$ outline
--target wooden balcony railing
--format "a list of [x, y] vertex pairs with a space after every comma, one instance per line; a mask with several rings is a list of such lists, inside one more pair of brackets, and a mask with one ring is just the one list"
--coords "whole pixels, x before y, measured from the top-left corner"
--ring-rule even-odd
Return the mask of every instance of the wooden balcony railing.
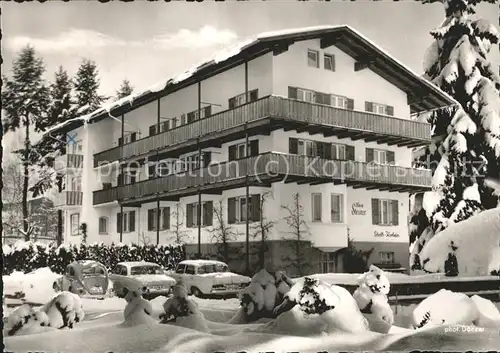
[[83, 155], [75, 154], [66, 154], [56, 158], [55, 165], [56, 163], [55, 169], [58, 170], [66, 168], [82, 168], [83, 166]]
[[205, 168], [182, 173], [168, 175], [160, 178], [147, 180], [131, 184], [93, 192], [93, 205], [115, 201], [134, 200], [151, 197], [159, 193], [163, 197], [181, 197], [197, 192], [198, 188], [202, 190], [219, 189], [228, 189], [241, 186], [248, 174], [253, 183], [271, 182], [283, 180], [293, 181], [302, 180], [306, 182], [331, 182], [338, 181], [348, 183], [359, 183], [369, 185], [383, 185], [388, 188], [406, 186], [410, 188], [427, 189], [431, 186], [431, 174], [430, 170], [408, 168], [388, 165], [375, 165], [353, 161], [329, 160], [269, 152], [257, 156], [219, 164], [212, 164]]
[[58, 198], [58, 204], [60, 205], [77, 206], [82, 205], [82, 197], [83, 193], [80, 191], [63, 190], [59, 195]]
[[268, 96], [247, 104], [228, 110], [213, 115], [186, 125], [180, 126], [160, 134], [143, 138], [139, 140], [98, 153], [94, 155], [94, 167], [121, 159], [125, 159], [146, 154], [151, 151], [159, 150], [192, 141], [193, 149], [197, 149], [193, 140], [201, 136], [205, 139], [218, 139], [221, 132], [239, 127], [243, 128], [244, 124], [254, 122], [268, 118], [273, 118], [296, 123], [312, 124], [335, 128], [372, 133], [381, 136], [399, 136], [420, 141], [430, 141], [430, 124], [393, 117], [379, 115], [372, 113], [349, 110], [274, 96]]

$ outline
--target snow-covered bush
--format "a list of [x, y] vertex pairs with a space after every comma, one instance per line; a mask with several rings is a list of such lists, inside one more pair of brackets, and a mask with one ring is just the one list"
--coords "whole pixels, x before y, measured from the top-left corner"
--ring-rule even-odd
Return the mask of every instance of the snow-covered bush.
[[254, 275], [249, 286], [242, 290], [239, 294], [240, 303], [245, 322], [252, 322], [262, 318], [275, 318], [274, 310], [283, 300], [284, 296], [290, 289], [294, 282], [282, 271], [276, 271], [273, 275], [263, 269]]
[[274, 310], [278, 316], [274, 321], [268, 325], [268, 329], [277, 333], [286, 333], [296, 335], [327, 334], [337, 332], [347, 332], [356, 333], [363, 332], [368, 330], [368, 322], [363, 316], [351, 294], [345, 289], [339, 286], [334, 285], [330, 285], [317, 279], [307, 277], [297, 280], [285, 297], [284, 303]]
[[15, 271], [19, 271], [27, 273], [39, 268], [48, 267], [55, 273], [63, 274], [67, 265], [76, 260], [88, 259], [97, 261], [112, 269], [118, 262], [127, 261], [138, 261], [143, 260], [157, 263], [168, 269], [174, 269], [179, 262], [185, 259], [185, 250], [183, 246], [165, 245], [137, 245], [115, 244], [107, 245], [102, 243], [74, 245], [62, 245], [58, 247], [54, 245], [37, 244], [30, 242], [18, 242], [12, 246], [3, 246], [4, 259], [3, 274], [7, 275]]
[[494, 270], [500, 270], [500, 208], [490, 209], [485, 211], [457, 224], [453, 224], [426, 242], [419, 255], [423, 269], [429, 272], [445, 272], [445, 264], [451, 254], [455, 255], [457, 264], [458, 272], [459, 276], [469, 275], [473, 276], [494, 274]]
[[388, 301], [388, 297], [387, 296], [390, 290], [390, 283], [383, 270], [371, 264], [369, 271], [358, 277], [358, 287], [353, 294], [353, 297], [362, 313], [369, 317], [369, 321], [375, 325], [377, 320], [381, 324], [385, 323], [388, 327], [394, 323], [394, 315]]
[[181, 282], [173, 287], [173, 296], [167, 299], [163, 305], [164, 313], [160, 316], [161, 322], [192, 329], [203, 332], [209, 332], [209, 330], [205, 318], [194, 301], [187, 296], [187, 291], [185, 287]]
[[45, 312], [41, 310], [36, 310], [28, 304], [23, 304], [15, 309], [9, 316], [4, 329], [4, 335], [8, 336], [17, 335], [24, 335], [47, 331], [47, 330], [56, 329], [51, 327], [49, 318]]
[[151, 315], [153, 311], [151, 302], [143, 298], [140, 286], [132, 282], [128, 282], [125, 286], [120, 282], [115, 282], [114, 289], [118, 296], [126, 300], [127, 304], [124, 310], [124, 321], [121, 326], [134, 326], [144, 324], [152, 324], [157, 322]]
[[43, 306], [40, 310], [46, 313], [50, 323], [50, 326], [58, 329], [67, 328], [73, 328], [74, 324], [82, 321], [85, 315], [82, 302], [78, 295], [68, 292], [63, 292], [54, 296], [53, 299]]

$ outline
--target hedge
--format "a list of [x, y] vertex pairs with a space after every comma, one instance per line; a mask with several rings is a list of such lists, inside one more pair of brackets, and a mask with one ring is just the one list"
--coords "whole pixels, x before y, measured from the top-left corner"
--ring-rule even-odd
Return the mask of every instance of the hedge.
[[102, 243], [74, 245], [62, 245], [58, 247], [54, 245], [48, 245], [30, 242], [18, 242], [12, 246], [5, 245], [2, 247], [3, 253], [3, 266], [2, 275], [8, 275], [15, 271], [27, 273], [40, 268], [49, 267], [53, 273], [62, 274], [67, 266], [67, 265], [76, 260], [81, 260], [88, 259], [100, 262], [111, 270], [117, 263], [125, 261], [139, 261], [143, 260], [156, 263], [168, 270], [174, 269], [179, 262], [185, 259], [185, 248], [181, 245], [155, 245], [115, 244], [107, 245]]

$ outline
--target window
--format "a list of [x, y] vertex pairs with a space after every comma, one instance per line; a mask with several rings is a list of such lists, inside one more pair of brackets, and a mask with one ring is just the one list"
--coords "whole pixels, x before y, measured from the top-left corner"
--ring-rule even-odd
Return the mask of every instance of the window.
[[71, 177], [71, 184], [70, 182], [71, 191], [81, 191], [81, 179], [77, 177]]
[[346, 158], [346, 145], [338, 144], [332, 144], [331, 149], [331, 157], [332, 159], [345, 160]]
[[346, 97], [335, 95], [330, 95], [331, 97], [331, 105], [335, 107], [344, 109], [348, 109], [348, 98]]
[[71, 231], [71, 235], [79, 235], [80, 231], [79, 227], [80, 225], [80, 216], [77, 212], [77, 214], [72, 214], [70, 215]]
[[71, 139], [68, 143], [70, 146], [70, 153], [73, 154], [82, 154], [83, 152], [83, 144], [82, 140], [77, 141], [73, 141]]
[[[198, 219], [199, 203], [190, 203], [192, 204], [187, 204], [186, 209], [186, 227], [198, 227]], [[213, 222], [213, 201], [207, 201], [202, 203], [201, 215], [202, 221], [202, 226], [212, 226]]]
[[319, 52], [315, 50], [308, 49], [307, 55], [308, 61], [308, 66], [311, 67], [319, 68]]
[[315, 101], [314, 96], [315, 98], [315, 92], [310, 90], [301, 89], [297, 89], [297, 99], [303, 101], [309, 102], [313, 102]]
[[148, 275], [161, 274], [165, 274], [165, 273], [162, 268], [158, 265], [147, 265], [143, 266], [137, 266], [131, 267], [131, 275]]
[[366, 162], [369, 163], [373, 162], [379, 164], [389, 164], [393, 165], [395, 162], [395, 153], [392, 151], [376, 149], [368, 148], [366, 150]]
[[187, 274], [191, 274], [194, 275], [195, 273], [195, 267], [192, 265], [187, 265], [185, 269], [185, 273]]
[[99, 234], [108, 234], [108, 218], [106, 217], [100, 217], [98, 223], [98, 230]]
[[187, 123], [191, 123], [200, 119], [200, 115], [201, 115], [201, 119], [205, 118], [211, 115], [211, 105], [208, 106], [203, 108], [202, 108], [199, 110], [197, 109], [191, 112], [187, 113]]
[[343, 195], [341, 194], [331, 194], [331, 222], [334, 223], [342, 223], [343, 221]]
[[128, 212], [123, 212], [123, 214], [117, 213], [117, 231], [119, 234], [122, 230], [123, 233], [134, 232], [135, 230], [135, 224], [136, 212], [134, 211], [126, 211]]
[[229, 161], [230, 161], [252, 156], [257, 156], [259, 153], [259, 141], [257, 140], [253, 140], [248, 142], [248, 146], [245, 150], [245, 143], [236, 144], [236, 145], [229, 146], [228, 151], [228, 157]]
[[[165, 230], [170, 228], [170, 207], [164, 207], [159, 209], [160, 210], [159, 214], [160, 230]], [[156, 209], [152, 209], [148, 210], [148, 231], [152, 231], [157, 230], [158, 216], [158, 209], [154, 208]]]
[[184, 272], [186, 267], [187, 266], [183, 264], [179, 264], [177, 267], [175, 272], [179, 274], [185, 273]]
[[321, 222], [322, 220], [322, 195], [319, 193], [313, 193], [312, 196], [312, 221], [315, 222]]
[[298, 139], [298, 149], [297, 154], [299, 155], [316, 156], [316, 151], [317, 151], [315, 142], [313, 141], [300, 139], [299, 141]]
[[328, 93], [324, 93], [306, 89], [288, 86], [288, 97], [292, 99], [296, 99], [302, 101], [333, 106], [339, 108], [351, 110], [355, 109], [354, 108], [354, 100], [346, 97], [332, 94]]
[[335, 71], [335, 59], [334, 55], [330, 54], [324, 54], [324, 69], [327, 70], [331, 71]]
[[376, 225], [397, 226], [399, 223], [399, 203], [397, 200], [379, 199], [372, 199], [372, 224]]
[[[243, 93], [229, 99], [228, 101], [228, 105], [229, 109], [232, 109], [242, 105], [246, 103], [246, 100], [245, 93]], [[252, 102], [258, 99], [258, 90], [256, 89], [248, 92], [248, 102]]]
[[[247, 210], [247, 203], [246, 196], [240, 196], [238, 197], [228, 198], [228, 224], [241, 223], [246, 222]], [[249, 222], [254, 222], [260, 220], [261, 206], [260, 194], [252, 194], [254, 195], [249, 195], [248, 206]]]
[[117, 265], [113, 271], [112, 273], [120, 275], [127, 275], [127, 268], [125, 266], [121, 265]]
[[332, 252], [322, 252], [319, 259], [320, 271], [320, 273], [332, 273], [336, 272], [337, 262], [337, 257], [336, 253]]
[[373, 102], [365, 102], [365, 111], [370, 112], [371, 112], [378, 114], [394, 116], [394, 107], [387, 105], [382, 104]]
[[384, 252], [379, 252], [380, 259], [380, 263], [383, 264], [392, 264], [395, 262], [394, 259], [394, 252], [388, 252], [382, 251]]

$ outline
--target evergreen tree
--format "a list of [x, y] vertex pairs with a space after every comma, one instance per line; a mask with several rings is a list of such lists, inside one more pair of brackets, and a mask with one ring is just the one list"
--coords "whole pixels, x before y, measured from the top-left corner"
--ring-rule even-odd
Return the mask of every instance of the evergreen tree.
[[75, 90], [78, 109], [78, 115], [88, 114], [99, 108], [106, 99], [106, 97], [99, 95], [98, 90], [99, 90], [100, 82], [98, 75], [98, 70], [95, 62], [88, 60], [84, 60], [77, 71], [75, 79]]
[[[441, 0], [444, 5], [446, 18], [442, 25], [430, 33], [435, 40], [427, 51], [424, 66], [426, 77], [456, 100], [460, 105], [432, 112], [428, 120], [432, 127], [432, 143], [420, 161], [425, 166], [431, 166], [433, 173], [433, 191], [425, 195], [424, 207], [430, 219], [432, 230], [436, 233], [445, 228], [451, 223], [459, 222], [485, 209], [497, 207], [499, 199], [488, 185], [487, 180], [492, 177], [497, 178], [500, 173], [500, 79], [492, 65], [488, 62], [487, 55], [493, 45], [498, 43], [499, 37], [495, 27], [482, 19], [473, 20], [469, 17], [475, 13], [474, 6], [483, 0]], [[424, 4], [438, 0], [423, 0]]]
[[[42, 194], [53, 186], [55, 182], [60, 182], [62, 175], [57, 175], [54, 163], [56, 156], [66, 153], [66, 135], [63, 133], [56, 134], [44, 135], [36, 145], [36, 150], [38, 154], [36, 161], [39, 167], [37, 180], [31, 188], [34, 197]], [[50, 88], [50, 96], [51, 102], [48, 112], [48, 118], [43, 127], [43, 131], [51, 127], [76, 117], [76, 103], [72, 96], [73, 82], [61, 65], [55, 75], [55, 79]]]
[[44, 128], [47, 118], [47, 108], [49, 104], [49, 90], [43, 77], [45, 69], [42, 59], [37, 57], [33, 47], [27, 46], [21, 50], [18, 57], [14, 60], [12, 71], [12, 78], [3, 77], [4, 84], [2, 88], [2, 103], [5, 116], [2, 122], [5, 132], [24, 129], [24, 148], [14, 151], [20, 155], [24, 174], [22, 195], [23, 233], [26, 240], [29, 240], [28, 207], [27, 199], [30, 180], [30, 167], [37, 155], [34, 150], [29, 133], [33, 130], [39, 132]]
[[116, 93], [117, 98], [120, 99], [130, 95], [133, 93], [133, 89], [135, 89], [131, 85], [129, 80], [125, 79], [126, 80], [123, 80], [121, 85], [119, 89]]

